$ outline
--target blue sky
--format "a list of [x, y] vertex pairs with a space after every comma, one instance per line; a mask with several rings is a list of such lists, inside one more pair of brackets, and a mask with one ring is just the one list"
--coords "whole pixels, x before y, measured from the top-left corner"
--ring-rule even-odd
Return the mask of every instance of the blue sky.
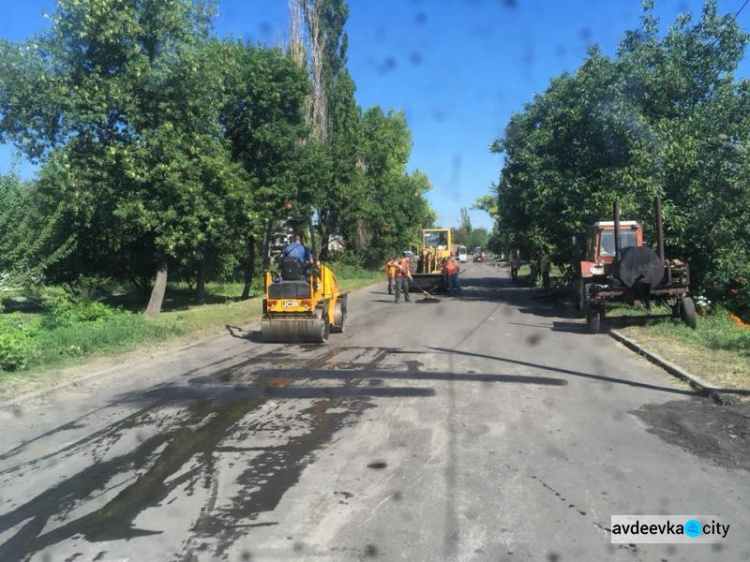
[[[580, 65], [589, 44], [598, 44], [606, 54], [613, 55], [625, 31], [637, 27], [641, 0], [349, 0], [349, 68], [358, 86], [357, 99], [364, 108], [374, 105], [405, 110], [414, 142], [409, 168], [426, 171], [434, 187], [429, 197], [442, 225], [457, 226], [461, 206], [469, 207], [499, 176], [502, 158], [488, 152], [489, 143], [501, 135], [511, 115], [545, 88], [551, 78], [565, 71], [573, 71]], [[288, 40], [287, 0], [219, 0], [219, 15], [215, 23], [216, 34], [277, 45]], [[47, 23], [42, 13], [54, 10], [55, 0], [1, 0], [0, 37], [17, 41], [43, 30]], [[689, 12], [699, 18], [702, 0], [655, 0], [664, 31], [680, 13]], [[720, 13], [736, 13], [744, 0], [719, 0]], [[9, 170], [11, 149], [0, 145], [0, 173]], [[483, 212], [471, 212], [472, 225], [491, 227], [491, 220]], [[736, 19], [743, 28], [750, 26], [750, 6]], [[747, 77], [750, 66], [745, 60], [738, 74]], [[23, 164], [22, 175], [29, 177], [34, 169]]]

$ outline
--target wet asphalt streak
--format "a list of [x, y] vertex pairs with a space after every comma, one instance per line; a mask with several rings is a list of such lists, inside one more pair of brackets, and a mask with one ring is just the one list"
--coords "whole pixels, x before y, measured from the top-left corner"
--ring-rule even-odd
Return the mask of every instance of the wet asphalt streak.
[[[394, 304], [382, 286], [352, 295], [348, 329], [323, 346], [262, 344], [255, 329], [228, 326], [226, 335], [182, 351], [122, 366], [117, 372], [45, 395], [1, 406], [0, 415], [0, 561], [226, 561], [285, 560], [639, 561], [750, 560], [749, 464], [746, 457], [720, 448], [707, 430], [718, 408], [604, 335], [591, 336], [556, 303], [532, 298], [532, 291], [511, 286], [503, 270], [471, 264], [464, 275], [465, 298]], [[611, 545], [609, 528], [611, 514], [718, 514], [733, 527], [721, 545]], [[698, 409], [708, 422], [695, 424]]]

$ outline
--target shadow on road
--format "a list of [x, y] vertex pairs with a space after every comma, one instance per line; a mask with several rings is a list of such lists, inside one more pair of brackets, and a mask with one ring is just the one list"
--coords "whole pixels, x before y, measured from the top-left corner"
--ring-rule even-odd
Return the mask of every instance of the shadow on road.
[[[524, 384], [566, 386], [567, 380], [553, 377], [421, 371], [420, 352], [388, 348], [298, 346], [294, 348], [276, 348], [231, 365], [221, 361], [181, 377], [182, 382], [120, 395], [109, 404], [114, 407], [137, 405], [132, 413], [71, 441], [62, 439], [42, 455], [3, 470], [3, 474], [19, 473], [29, 478], [46, 467], [90, 456], [90, 464], [0, 514], [0, 534], [7, 536], [0, 546], [0, 560], [21, 560], [76, 537], [92, 542], [134, 539], [161, 531], [142, 528], [137, 524], [142, 513], [162, 505], [185, 490], [203, 489], [208, 498], [217, 486], [220, 473], [217, 454], [254, 454], [244, 458], [235, 488], [223, 509], [204, 508], [184, 544], [184, 553], [208, 549], [219, 559], [246, 532], [236, 521], [254, 521], [263, 513], [274, 511], [283, 494], [297, 483], [305, 467], [315, 461], [315, 453], [331, 441], [342, 428], [355, 423], [365, 410], [379, 406], [377, 400], [396, 398], [429, 398], [436, 394], [436, 389], [423, 385], [387, 386], [386, 381], [448, 381], [451, 393], [462, 383]], [[262, 445], [243, 451], [232, 447], [256, 435], [269, 436], [271, 431], [279, 436], [271, 447], [266, 437], [252, 443]], [[383, 361], [395, 354], [414, 356], [399, 360], [408, 370], [396, 371]], [[337, 369], [331, 366], [338, 354], [355, 352], [357, 356]], [[254, 336], [228, 324], [227, 331], [234, 337], [250, 339]], [[115, 443], [125, 444], [117, 453], [100, 457]], [[117, 484], [117, 493], [101, 501], [102, 492]], [[454, 416], [449, 416], [447, 431], [455, 441]], [[456, 461], [451, 456], [446, 477], [451, 481]], [[446, 505], [451, 522], [456, 518], [452, 501]], [[15, 448], [15, 455], [24, 452], [30, 441]], [[71, 511], [74, 506], [90, 505], [90, 509]], [[293, 403], [280, 411], [279, 400]], [[69, 514], [57, 521], [61, 511]]]
[[676, 394], [691, 396], [700, 396], [700, 393], [693, 391], [660, 386], [607, 376], [588, 373], [534, 363], [477, 353], [437, 347], [430, 347], [430, 349], [441, 352], [451, 354], [456, 354], [493, 360], [545, 370], [582, 378], [646, 389]]

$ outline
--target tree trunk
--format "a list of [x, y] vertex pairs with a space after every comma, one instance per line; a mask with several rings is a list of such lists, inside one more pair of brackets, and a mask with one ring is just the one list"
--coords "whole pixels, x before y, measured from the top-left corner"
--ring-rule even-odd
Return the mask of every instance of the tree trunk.
[[248, 252], [246, 258], [244, 272], [244, 286], [241, 299], [246, 300], [250, 298], [250, 293], [254, 270], [255, 269], [256, 251], [255, 236], [251, 234], [248, 238]]
[[155, 282], [153, 287], [148, 305], [145, 312], [145, 316], [154, 317], [160, 314], [166, 288], [168, 271], [166, 258], [161, 257], [157, 269]]
[[202, 305], [206, 303], [206, 293], [205, 289], [206, 279], [206, 264], [205, 260], [202, 260], [199, 265], [197, 270], [196, 289], [196, 304]]

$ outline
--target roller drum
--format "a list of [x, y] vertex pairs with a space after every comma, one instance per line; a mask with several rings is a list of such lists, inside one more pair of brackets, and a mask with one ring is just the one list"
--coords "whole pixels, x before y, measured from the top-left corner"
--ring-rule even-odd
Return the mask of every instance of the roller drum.
[[323, 343], [328, 339], [329, 329], [326, 318], [269, 318], [263, 320], [261, 325], [263, 342], [295, 343]]

